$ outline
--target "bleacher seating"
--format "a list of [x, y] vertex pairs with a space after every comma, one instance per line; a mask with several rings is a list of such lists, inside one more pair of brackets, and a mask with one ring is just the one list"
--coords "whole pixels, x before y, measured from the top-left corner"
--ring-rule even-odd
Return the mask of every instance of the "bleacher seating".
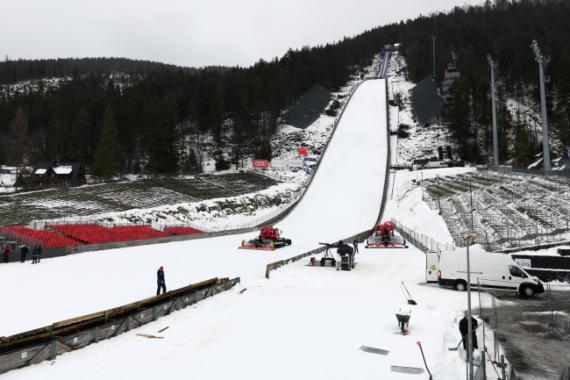
[[549, 177], [500, 173], [489, 171], [474, 171], [453, 176], [433, 178], [424, 181], [428, 204], [442, 216], [456, 244], [461, 247], [467, 243], [464, 238], [471, 229], [477, 237], [477, 243], [487, 245], [487, 249], [498, 249], [564, 239], [565, 233], [570, 230], [570, 180], [564, 177], [548, 176]]
[[81, 244], [79, 241], [71, 239], [47, 230], [37, 230], [22, 226], [10, 226], [2, 228], [6, 232], [17, 237], [21, 237], [21, 241], [27, 241], [30, 239], [37, 242], [44, 247], [49, 248], [59, 247], [76, 246]]
[[52, 230], [57, 231], [65, 235], [89, 244], [136, 240], [171, 236], [170, 234], [154, 229], [147, 225], [120, 226], [112, 227], [105, 227], [95, 224], [77, 224], [73, 225], [53, 225], [49, 226]]
[[172, 236], [170, 234], [154, 229], [149, 226], [145, 225], [135, 225], [133, 226], [122, 226], [110, 228], [112, 232], [117, 239], [117, 241], [134, 240], [156, 238]]
[[75, 246], [85, 244], [95, 244], [166, 237], [176, 235], [192, 235], [205, 232], [192, 227], [185, 226], [167, 227], [162, 231], [155, 229], [148, 225], [130, 225], [124, 226], [106, 227], [96, 224], [55, 224], [47, 226], [47, 229], [38, 230], [19, 225], [0, 228], [0, 232], [4, 232], [7, 236], [31, 244], [39, 244], [47, 248]]
[[175, 227], [168, 227], [164, 228], [164, 231], [173, 235], [188, 235], [204, 233], [205, 232], [191, 227], [181, 226], [177, 226]]
[[74, 239], [76, 239], [89, 244], [94, 244], [115, 241], [111, 232], [108, 228], [95, 224], [62, 224], [58, 225], [50, 225], [49, 229], [56, 231]]

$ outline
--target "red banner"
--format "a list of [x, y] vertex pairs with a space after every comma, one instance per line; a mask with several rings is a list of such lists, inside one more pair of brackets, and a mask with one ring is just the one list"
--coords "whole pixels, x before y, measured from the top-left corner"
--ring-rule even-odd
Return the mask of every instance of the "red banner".
[[253, 159], [252, 162], [254, 168], [262, 168], [264, 169], [269, 167], [269, 161], [264, 159]]

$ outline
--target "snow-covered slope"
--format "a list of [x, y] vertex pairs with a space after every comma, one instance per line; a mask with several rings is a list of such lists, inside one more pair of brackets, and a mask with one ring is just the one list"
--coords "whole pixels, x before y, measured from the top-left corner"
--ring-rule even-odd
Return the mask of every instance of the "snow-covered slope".
[[[331, 268], [310, 268], [305, 259], [275, 272], [269, 282], [263, 276], [265, 263], [315, 248], [318, 241], [331, 241], [369, 228], [376, 220], [380, 205], [386, 165], [386, 126], [384, 80], [363, 82], [350, 102], [311, 185], [299, 205], [279, 226], [294, 245], [275, 252], [241, 251], [235, 248], [245, 235], [91, 253], [44, 261], [38, 266], [11, 264], [0, 266], [0, 297], [15, 313], [2, 313], [0, 317], [0, 336], [71, 316], [125, 303], [152, 294], [155, 289], [154, 272], [158, 265], [165, 265], [167, 285], [172, 288], [213, 276], [241, 276], [242, 284], [231, 291], [114, 338], [62, 356], [56, 360], [5, 374], [6, 379], [69, 379], [79, 377], [86, 379], [176, 379], [180, 378], [213, 379], [241, 378], [256, 379], [407, 379], [412, 376], [390, 372], [391, 365], [424, 367], [416, 342], [422, 341], [428, 362], [437, 379], [460, 379], [465, 365], [458, 353], [446, 350], [458, 343], [457, 321], [465, 304], [465, 294], [424, 284], [425, 255], [414, 248], [406, 250], [365, 250], [357, 255], [357, 268], [349, 273]], [[409, 309], [400, 290], [400, 281], [404, 281], [419, 304], [413, 308], [409, 336], [399, 335], [395, 315], [399, 308]], [[405, 199], [410, 177], [396, 177], [394, 199]], [[379, 356], [359, 351], [361, 344], [390, 350], [389, 356]], [[163, 340], [149, 340], [139, 337], [137, 333], [155, 333], [167, 325]], [[392, 202], [387, 206], [390, 213], [400, 206]], [[446, 228], [438, 223], [431, 230]]]
[[0, 266], [0, 297], [5, 305], [18, 312], [0, 314], [0, 337], [48, 324], [52, 322], [123, 304], [152, 295], [155, 290], [155, 273], [158, 266], [164, 265], [168, 288], [175, 288], [215, 276], [242, 276], [246, 287], [250, 279], [262, 278], [267, 263], [286, 257], [290, 257], [317, 247], [319, 241], [331, 241], [363, 231], [374, 224], [379, 212], [386, 164], [385, 81], [373, 80], [363, 83], [353, 95], [310, 188], [297, 208], [279, 225], [285, 236], [293, 240], [293, 245], [274, 252], [256, 252], [237, 250], [240, 240], [252, 238], [254, 234], [228, 236], [217, 238], [88, 253], [43, 261], [40, 265], [14, 263]]

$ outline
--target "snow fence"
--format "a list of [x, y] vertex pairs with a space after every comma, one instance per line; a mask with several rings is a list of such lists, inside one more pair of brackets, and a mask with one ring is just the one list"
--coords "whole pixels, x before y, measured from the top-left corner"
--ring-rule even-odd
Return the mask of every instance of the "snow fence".
[[240, 282], [240, 278], [215, 278], [171, 291], [161, 295], [149, 298], [115, 308], [55, 323], [45, 327], [7, 337], [0, 337], [0, 374], [15, 369], [38, 363], [47, 360], [54, 360], [57, 355], [79, 349], [102, 340], [108, 339], [156, 320], [162, 317], [224, 291], [228, 290]]

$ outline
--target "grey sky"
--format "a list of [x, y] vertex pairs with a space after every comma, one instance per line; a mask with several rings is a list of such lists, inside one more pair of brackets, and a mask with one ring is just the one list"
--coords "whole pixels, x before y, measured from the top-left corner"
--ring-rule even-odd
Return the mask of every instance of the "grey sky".
[[157, 61], [186, 66], [225, 65], [250, 65], [260, 58], [269, 59], [284, 54], [288, 49], [337, 41], [344, 36], [352, 36], [372, 27], [466, 4], [480, 4], [481, 0], [236, 0], [0, 0], [0, 55], [12, 58], [38, 58], [116, 56]]

